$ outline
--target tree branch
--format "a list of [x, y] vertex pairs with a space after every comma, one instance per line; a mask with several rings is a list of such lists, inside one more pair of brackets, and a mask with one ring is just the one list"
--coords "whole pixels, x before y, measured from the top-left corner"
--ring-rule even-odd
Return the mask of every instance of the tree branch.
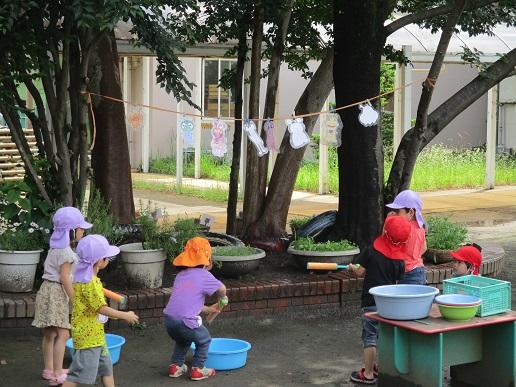
[[[388, 36], [399, 29], [411, 24], [417, 23], [437, 16], [441, 16], [452, 12], [455, 7], [454, 5], [447, 5], [426, 9], [418, 13], [406, 15], [396, 20], [385, 26], [386, 36]], [[468, 0], [463, 11], [467, 11], [483, 7], [490, 4], [498, 2], [498, 0]]]

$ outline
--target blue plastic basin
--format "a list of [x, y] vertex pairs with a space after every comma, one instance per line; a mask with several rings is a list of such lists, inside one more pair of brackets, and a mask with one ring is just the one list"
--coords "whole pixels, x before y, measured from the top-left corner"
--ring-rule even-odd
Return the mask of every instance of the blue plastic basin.
[[477, 305], [482, 302], [481, 298], [476, 296], [459, 294], [447, 294], [443, 295], [440, 295], [435, 298], [435, 302], [439, 304], [453, 306], [468, 306]]
[[370, 288], [369, 293], [373, 295], [378, 310], [378, 314], [382, 317], [395, 320], [409, 320], [426, 318], [430, 311], [434, 298], [439, 292], [438, 288], [422, 285], [408, 285], [402, 284], [400, 285], [387, 285]]
[[[105, 334], [106, 343], [108, 348], [111, 360], [114, 365], [119, 361], [121, 351], [121, 347], [125, 344], [125, 338], [121, 336], [113, 334]], [[73, 339], [71, 338], [67, 340], [66, 345], [72, 357], [74, 356]]]
[[[230, 370], [243, 367], [246, 363], [247, 357], [247, 353], [251, 348], [251, 344], [248, 342], [243, 340], [228, 338], [212, 338], [208, 352], [208, 357], [205, 366], [217, 370]], [[195, 351], [195, 343], [192, 343], [191, 349]]]

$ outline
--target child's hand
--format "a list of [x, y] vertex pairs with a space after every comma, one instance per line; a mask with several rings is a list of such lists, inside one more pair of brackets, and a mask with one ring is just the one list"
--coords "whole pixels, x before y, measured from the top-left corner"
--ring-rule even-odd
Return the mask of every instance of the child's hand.
[[213, 313], [219, 313], [222, 311], [219, 309], [219, 305], [220, 304], [216, 303], [215, 304], [208, 306], [206, 311], [210, 314]]
[[139, 319], [139, 318], [133, 311], [129, 311], [125, 313], [125, 315], [124, 319], [131, 325], [138, 323]]

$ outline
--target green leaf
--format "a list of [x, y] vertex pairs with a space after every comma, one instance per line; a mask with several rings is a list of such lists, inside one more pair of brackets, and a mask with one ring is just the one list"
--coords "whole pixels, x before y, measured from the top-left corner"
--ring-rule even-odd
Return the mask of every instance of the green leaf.
[[27, 211], [31, 212], [32, 207], [31, 204], [30, 200], [27, 199], [27, 198], [23, 198], [19, 200], [19, 206], [23, 209]]
[[19, 211], [19, 208], [14, 204], [10, 204], [6, 206], [5, 206], [3, 211], [4, 215], [5, 218], [10, 220], [14, 218], [18, 215]]
[[18, 202], [21, 198], [21, 197], [18, 191], [12, 190], [11, 190], [7, 193], [6, 197], [7, 201], [11, 203], [13, 203]]

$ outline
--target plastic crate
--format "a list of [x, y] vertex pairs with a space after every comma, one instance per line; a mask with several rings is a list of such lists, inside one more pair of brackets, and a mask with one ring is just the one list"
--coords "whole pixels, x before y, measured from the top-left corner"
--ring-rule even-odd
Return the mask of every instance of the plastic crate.
[[511, 284], [510, 282], [484, 277], [472, 275], [468, 275], [445, 280], [443, 282], [443, 294], [464, 294], [476, 296], [482, 298], [482, 303], [476, 315], [480, 317], [488, 316], [505, 312], [511, 309]]

